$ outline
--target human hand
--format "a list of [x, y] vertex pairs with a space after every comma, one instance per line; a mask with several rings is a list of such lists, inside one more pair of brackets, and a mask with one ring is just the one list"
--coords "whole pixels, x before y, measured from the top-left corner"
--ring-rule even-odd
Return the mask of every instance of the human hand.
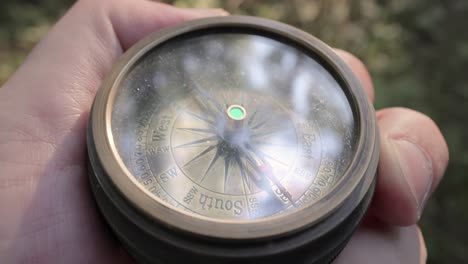
[[[22, 66], [0, 91], [0, 216], [0, 263], [133, 263], [100, 219], [89, 188], [86, 166], [86, 125], [90, 107], [96, 91], [114, 63], [124, 51], [144, 36], [161, 28], [195, 18], [226, 14], [221, 10], [193, 10], [179, 9], [162, 4], [140, 0], [99, 1], [83, 0], [78, 2], [37, 46]], [[392, 108], [379, 111], [377, 115], [381, 131], [381, 157], [375, 198], [368, 216], [335, 263], [424, 263], [426, 258], [424, 242], [419, 230], [415, 225], [430, 194], [435, 189], [443, 174], [448, 160], [447, 146], [437, 126], [427, 117], [410, 109]], [[337, 51], [358, 76], [372, 101], [374, 92], [368, 72], [360, 61], [348, 53]]]

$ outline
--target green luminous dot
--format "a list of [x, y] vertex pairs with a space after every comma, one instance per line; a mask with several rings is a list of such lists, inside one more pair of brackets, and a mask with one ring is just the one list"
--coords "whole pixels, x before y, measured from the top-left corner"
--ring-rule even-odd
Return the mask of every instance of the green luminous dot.
[[233, 105], [229, 107], [228, 112], [229, 116], [234, 119], [239, 120], [243, 119], [245, 117], [246, 113], [244, 109], [241, 106]]

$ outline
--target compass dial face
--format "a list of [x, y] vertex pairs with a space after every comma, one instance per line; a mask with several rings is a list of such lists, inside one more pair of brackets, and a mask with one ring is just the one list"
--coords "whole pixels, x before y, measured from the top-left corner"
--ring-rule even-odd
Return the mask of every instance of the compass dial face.
[[247, 221], [266, 218], [317, 204], [325, 194], [333, 190], [350, 164], [356, 145], [357, 131], [353, 112], [345, 94], [336, 80], [314, 57], [288, 44], [263, 36], [235, 33], [212, 33], [206, 35], [180, 37], [167, 41], [148, 52], [131, 68], [121, 82], [113, 103], [111, 124], [113, 140], [119, 157], [132, 177], [158, 201], [173, 206], [174, 210], [181, 210], [219, 220]]

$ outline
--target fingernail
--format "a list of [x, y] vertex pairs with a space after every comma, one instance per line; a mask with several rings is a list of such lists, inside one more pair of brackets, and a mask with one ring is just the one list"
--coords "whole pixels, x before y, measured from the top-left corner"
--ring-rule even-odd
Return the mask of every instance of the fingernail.
[[400, 168], [401, 174], [408, 186], [417, 204], [417, 217], [420, 218], [425, 205], [430, 194], [433, 182], [433, 169], [432, 162], [429, 155], [418, 144], [406, 139], [398, 139], [392, 141], [397, 160]]
[[226, 16], [230, 14], [226, 11], [226, 10], [218, 8], [197, 8], [195, 9], [186, 9], [186, 10], [195, 14], [201, 17], [218, 16]]

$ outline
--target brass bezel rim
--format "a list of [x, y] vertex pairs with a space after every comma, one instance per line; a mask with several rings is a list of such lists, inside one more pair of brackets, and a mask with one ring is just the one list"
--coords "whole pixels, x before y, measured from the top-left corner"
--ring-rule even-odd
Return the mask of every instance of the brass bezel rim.
[[[360, 182], [365, 181], [357, 206], [368, 189], [372, 182], [376, 170], [369, 172], [368, 167], [377, 162], [374, 152], [377, 147], [377, 127], [374, 111], [359, 82], [344, 62], [325, 44], [307, 33], [285, 24], [261, 18], [236, 16], [202, 19], [181, 24], [177, 26], [154, 33], [138, 43], [126, 52], [104, 82], [96, 97], [91, 115], [91, 129], [98, 160], [118, 191], [133, 205], [148, 216], [169, 226], [191, 233], [209, 237], [231, 239], [255, 239], [285, 235], [308, 227], [320, 221], [333, 212], [353, 193]], [[120, 158], [113, 142], [111, 127], [111, 114], [116, 92], [120, 82], [127, 72], [143, 55], [156, 46], [172, 38], [195, 31], [223, 28], [233, 28], [256, 31], [279, 36], [308, 50], [324, 61], [345, 88], [343, 88], [358, 118], [359, 130], [359, 137], [354, 158], [341, 180], [321, 201], [298, 211], [294, 211], [280, 215], [256, 220], [241, 222], [213, 219], [180, 211], [156, 197], [144, 188], [134, 179]]]

